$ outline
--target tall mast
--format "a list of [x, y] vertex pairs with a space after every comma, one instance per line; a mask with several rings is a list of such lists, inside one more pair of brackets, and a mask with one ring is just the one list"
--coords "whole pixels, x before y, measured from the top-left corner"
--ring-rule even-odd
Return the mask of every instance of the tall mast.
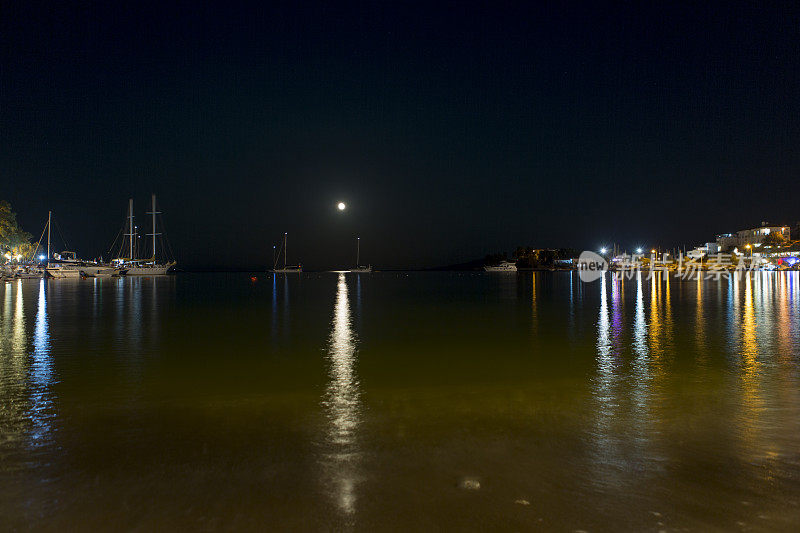
[[49, 263], [50, 253], [50, 240], [51, 242], [50, 236], [51, 216], [52, 212], [50, 210], [48, 213], [47, 233], [48, 237], [47, 246], [47, 260]]
[[287, 253], [288, 243], [288, 233], [289, 232], [285, 233], [284, 242], [284, 270], [286, 269], [287, 261], [287, 257], [288, 251]]
[[156, 251], [156, 198], [155, 194], [152, 194], [152, 213], [153, 235], [153, 258], [155, 261]]
[[156, 237], [158, 234], [156, 230], [156, 215], [160, 213], [156, 211], [156, 195], [152, 193], [151, 200], [152, 203], [151, 208], [151, 212], [147, 213], [152, 215], [152, 227], [153, 229], [152, 234], [148, 234], [148, 236], [151, 235], [153, 240], [152, 245], [152, 258], [155, 263], [156, 255]]
[[134, 227], [133, 204], [133, 200], [131, 197], [129, 200], [129, 238], [130, 254], [129, 256], [130, 260], [134, 260]]
[[360, 264], [360, 237], [357, 237], [357, 257], [356, 266], [357, 268]]

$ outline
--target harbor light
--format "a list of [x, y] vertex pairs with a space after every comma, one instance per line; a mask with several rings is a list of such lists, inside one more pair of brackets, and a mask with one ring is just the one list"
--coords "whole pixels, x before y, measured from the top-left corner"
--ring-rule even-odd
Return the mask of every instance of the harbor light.
[[608, 250], [604, 247], [600, 249], [600, 253], [603, 254], [605, 254], [607, 251]]
[[655, 248], [654, 250], [653, 248], [651, 251], [652, 254], [655, 254], [656, 252]]
[[346, 208], [346, 204], [343, 202], [339, 202], [337, 206], [338, 210], [340, 211], [344, 211]]
[[44, 261], [46, 257], [44, 254], [40, 254], [42, 255], [39, 255], [39, 259], [40, 261]]
[[637, 248], [636, 251], [637, 254], [642, 254], [642, 248]]

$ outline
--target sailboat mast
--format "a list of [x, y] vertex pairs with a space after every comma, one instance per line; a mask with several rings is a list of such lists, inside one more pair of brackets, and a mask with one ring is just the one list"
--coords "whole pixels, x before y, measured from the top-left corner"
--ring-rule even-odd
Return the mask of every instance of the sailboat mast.
[[155, 261], [156, 253], [156, 195], [152, 193], [152, 220], [153, 234], [152, 238], [153, 250], [153, 261]]
[[284, 271], [286, 268], [287, 262], [287, 258], [288, 250], [287, 252], [288, 244], [288, 232], [286, 232], [284, 238]]
[[360, 264], [360, 237], [357, 237], [357, 257], [356, 266], [357, 268]]
[[133, 200], [131, 197], [129, 200], [129, 238], [130, 254], [129, 256], [130, 260], [134, 260], [134, 227], [133, 204]]
[[49, 263], [50, 253], [50, 247], [51, 237], [50, 239], [51, 234], [50, 230], [51, 226], [51, 216], [52, 212], [50, 210], [48, 213], [47, 233], [48, 237], [47, 244], [47, 260]]
[[156, 245], [156, 238], [159, 234], [156, 228], [156, 215], [161, 213], [156, 210], [156, 195], [152, 193], [151, 198], [151, 211], [146, 213], [152, 215], [152, 234], [145, 234], [152, 237], [152, 260], [155, 265], [157, 248]]

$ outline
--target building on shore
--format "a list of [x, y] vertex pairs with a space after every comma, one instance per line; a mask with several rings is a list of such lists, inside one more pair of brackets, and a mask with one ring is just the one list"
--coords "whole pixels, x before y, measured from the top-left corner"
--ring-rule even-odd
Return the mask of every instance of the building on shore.
[[778, 226], [772, 225], [763, 221], [760, 227], [742, 230], [735, 233], [720, 234], [716, 236], [716, 243], [720, 251], [729, 251], [735, 248], [741, 248], [749, 244], [753, 246], [762, 244], [768, 236], [778, 234], [787, 242], [791, 240], [791, 231], [789, 226]]

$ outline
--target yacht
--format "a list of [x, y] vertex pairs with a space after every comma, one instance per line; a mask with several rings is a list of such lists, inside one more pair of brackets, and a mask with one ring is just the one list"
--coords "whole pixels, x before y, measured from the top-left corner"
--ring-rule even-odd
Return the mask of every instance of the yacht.
[[360, 236], [357, 239], [357, 253], [356, 266], [349, 271], [355, 273], [372, 273], [372, 265], [360, 265]]
[[154, 193], [151, 197], [151, 212], [146, 213], [152, 215], [152, 233], [146, 236], [152, 236], [152, 257], [145, 259], [136, 259], [136, 243], [137, 235], [133, 212], [133, 199], [129, 199], [129, 205], [125, 225], [127, 245], [124, 241], [120, 249], [120, 256], [126, 252], [129, 257], [120, 257], [112, 261], [113, 265], [122, 269], [127, 276], [142, 276], [165, 275], [176, 266], [176, 261], [157, 261], [157, 236], [162, 234], [156, 231], [157, 224], [156, 215], [160, 214], [156, 209], [156, 197]]
[[302, 265], [287, 265], [287, 243], [288, 233], [285, 233], [283, 242], [281, 246], [283, 253], [283, 264], [280, 268], [277, 263], [279, 259], [281, 250], [279, 250], [277, 255], [274, 259], [273, 268], [269, 272], [276, 273], [298, 273], [302, 272]]
[[517, 272], [517, 268], [514, 262], [505, 261], [501, 261], [498, 265], [487, 265], [483, 267], [486, 272]]
[[63, 251], [60, 253], [54, 253], [52, 259], [48, 257], [48, 261], [45, 270], [48, 276], [54, 278], [69, 278], [76, 279], [80, 278], [82, 272], [86, 266], [84, 262], [77, 259], [77, 254], [72, 251]]
[[[52, 278], [66, 278], [75, 279], [83, 277], [104, 277], [117, 276], [124, 272], [121, 268], [92, 261], [86, 261], [79, 259], [75, 251], [64, 251], [51, 254], [51, 234], [52, 212], [49, 212], [45, 230], [47, 234], [47, 257], [43, 272], [38, 268], [29, 268], [24, 272], [20, 272], [18, 277], [28, 278], [45, 276]], [[34, 253], [34, 257], [41, 242], [41, 237]]]
[[[54, 253], [51, 257], [51, 236], [52, 212], [49, 211], [45, 230], [47, 234], [47, 251], [45, 267], [45, 276], [53, 278], [69, 278], [76, 279], [81, 276], [81, 272], [82, 262], [78, 261], [76, 252], [65, 251], [60, 254]], [[37, 243], [37, 251], [40, 244]]]

